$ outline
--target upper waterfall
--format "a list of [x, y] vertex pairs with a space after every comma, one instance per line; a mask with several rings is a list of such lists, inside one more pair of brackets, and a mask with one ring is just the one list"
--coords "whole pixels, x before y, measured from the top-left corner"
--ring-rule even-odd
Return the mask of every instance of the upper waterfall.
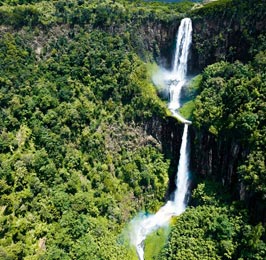
[[181, 106], [180, 102], [181, 88], [185, 85], [186, 81], [187, 67], [188, 56], [190, 48], [192, 41], [192, 22], [190, 18], [184, 18], [181, 22], [178, 31], [176, 41], [176, 50], [175, 52], [173, 68], [169, 76], [168, 76], [170, 80], [166, 81], [169, 87], [169, 102], [168, 106], [171, 111], [175, 117], [179, 120], [184, 123], [190, 124], [191, 122], [182, 117], [177, 111]]
[[192, 40], [192, 22], [190, 18], [184, 18], [181, 22], [178, 32], [176, 42], [176, 48], [173, 67], [173, 72], [176, 76], [177, 81], [178, 80], [184, 80], [186, 76], [187, 72], [187, 65], [188, 55], [190, 47]]

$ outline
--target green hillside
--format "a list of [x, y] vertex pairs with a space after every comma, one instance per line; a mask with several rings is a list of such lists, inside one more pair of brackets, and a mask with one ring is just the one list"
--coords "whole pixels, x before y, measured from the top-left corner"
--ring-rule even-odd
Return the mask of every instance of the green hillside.
[[[162, 55], [167, 51], [172, 52], [179, 21], [189, 15], [198, 22], [230, 9], [221, 19], [230, 19], [232, 11], [240, 22], [248, 27], [239, 27], [246, 40], [248, 56], [239, 61], [238, 48], [227, 50], [224, 35], [210, 37], [210, 44], [221, 51], [215, 56], [190, 66], [200, 74], [195, 80], [188, 95], [190, 100], [182, 109], [183, 114], [193, 120], [191, 146], [195, 155], [191, 197], [187, 211], [173, 220], [169, 230], [160, 230], [147, 239], [147, 259], [217, 259], [262, 260], [266, 258], [265, 208], [266, 190], [265, 154], [266, 136], [265, 119], [266, 35], [261, 26], [264, 20], [264, 9], [258, 13], [248, 8], [249, 0], [237, 11], [238, 1], [218, 1], [203, 6], [189, 1], [178, 3], [164, 3], [140, 1], [83, 0], [51, 1], [1, 0], [0, 5], [0, 259], [12, 260], [19, 259], [31, 260], [44, 259], [116, 260], [137, 259], [135, 251], [129, 244], [127, 230], [128, 222], [140, 212], [156, 212], [169, 196], [172, 185], [169, 180], [175, 169], [178, 155], [174, 153], [177, 145], [173, 140], [179, 140], [182, 133], [172, 129], [165, 123], [169, 114], [165, 101], [161, 100], [151, 80], [152, 69], [159, 60], [169, 66], [169, 58]], [[199, 151], [201, 139], [214, 141], [216, 147], [232, 144], [240, 150], [236, 159], [230, 149], [220, 150], [234, 160], [234, 165], [225, 164], [221, 167], [215, 159], [209, 174], [205, 174], [207, 166], [199, 160], [212, 151], [208, 141], [204, 150]], [[193, 39], [195, 46], [190, 59], [195, 59], [207, 52], [207, 45], [201, 45], [201, 39], [197, 37]], [[204, 33], [212, 35], [216, 22], [215, 18], [212, 25]], [[193, 67], [213, 61], [205, 70]], [[233, 169], [233, 174], [229, 176], [226, 171], [219, 171], [219, 167]], [[251, 28], [256, 17], [256, 34]], [[166, 151], [166, 139], [172, 146]], [[263, 1], [255, 0], [260, 7]]]

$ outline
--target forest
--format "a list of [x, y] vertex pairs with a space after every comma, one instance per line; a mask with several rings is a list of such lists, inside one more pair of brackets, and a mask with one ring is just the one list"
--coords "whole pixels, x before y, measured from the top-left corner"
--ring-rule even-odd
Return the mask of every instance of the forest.
[[[176, 170], [176, 150], [165, 145], [180, 139], [182, 134], [172, 130], [167, 122], [171, 121], [166, 99], [162, 98], [151, 80], [153, 72], [159, 66], [170, 66], [171, 62], [169, 52], [173, 52], [176, 31], [182, 18], [190, 16], [195, 27], [193, 34], [193, 48], [190, 59], [190, 72], [194, 77], [186, 91], [189, 98], [180, 111], [193, 122], [191, 129], [191, 171], [192, 179], [190, 199], [186, 211], [172, 220], [169, 227], [153, 233], [147, 240], [145, 259], [169, 259], [210, 260], [215, 259], [262, 260], [266, 258], [266, 173], [265, 162], [266, 128], [266, 30], [263, 25], [266, 20], [266, 6], [263, 0], [220, 0], [202, 4], [197, 1], [187, 1], [164, 3], [156, 1], [110, 0], [56, 0], [52, 1], [32, 0], [0, 0], [0, 259], [12, 260], [21, 259], [29, 260], [50, 259], [111, 260], [138, 259], [135, 250], [130, 244], [128, 236], [128, 223], [140, 212], [155, 213], [169, 197], [173, 186], [170, 182]], [[213, 158], [210, 167], [207, 158]], [[171, 147], [180, 145], [173, 142]]]

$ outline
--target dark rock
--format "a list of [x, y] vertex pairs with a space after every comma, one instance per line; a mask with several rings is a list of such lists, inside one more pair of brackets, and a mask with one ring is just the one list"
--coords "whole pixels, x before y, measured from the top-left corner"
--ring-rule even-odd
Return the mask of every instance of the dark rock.
[[146, 132], [158, 141], [161, 145], [162, 150], [166, 158], [170, 160], [170, 167], [168, 172], [169, 178], [169, 183], [168, 194], [166, 194], [167, 199], [169, 199], [170, 195], [176, 189], [175, 180], [179, 159], [179, 153], [182, 140], [183, 128], [183, 124], [179, 123], [176, 119], [172, 117], [168, 117], [164, 118], [153, 117], [152, 119], [146, 122], [144, 126]]

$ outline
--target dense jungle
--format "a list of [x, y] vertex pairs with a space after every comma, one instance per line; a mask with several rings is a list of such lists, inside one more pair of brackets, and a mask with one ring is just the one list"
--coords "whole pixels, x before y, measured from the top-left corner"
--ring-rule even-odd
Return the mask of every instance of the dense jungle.
[[193, 26], [192, 43], [188, 64], [188, 73], [191, 79], [183, 91], [184, 100], [179, 113], [193, 122], [189, 129], [190, 142], [190, 192], [186, 211], [171, 220], [169, 227], [160, 229], [150, 235], [145, 242], [145, 259], [192, 260], [262, 260], [266, 259], [266, 166], [266, 4], [264, 0], [170, 1], [112, 0], [0, 0], [0, 259], [11, 260], [21, 259], [30, 260], [44, 259], [59, 260], [137, 260], [137, 254], [129, 239], [129, 223], [139, 212], [154, 213], [170, 198], [175, 186], [174, 179], [178, 163], [183, 125], [172, 117], [167, 105], [167, 97], [153, 84], [152, 77], [159, 67], [171, 68], [177, 31], [182, 18], [190, 16]]

